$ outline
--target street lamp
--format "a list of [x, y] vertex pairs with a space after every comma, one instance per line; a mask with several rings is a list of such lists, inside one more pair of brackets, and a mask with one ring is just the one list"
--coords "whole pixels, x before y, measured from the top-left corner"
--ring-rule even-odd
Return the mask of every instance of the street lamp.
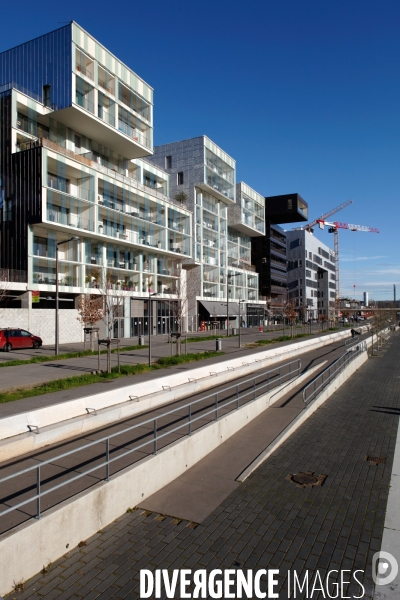
[[[227, 337], [229, 337], [229, 278], [234, 277], [241, 275], [241, 273], [231, 274], [229, 273], [227, 268], [226, 282], [227, 292]], [[240, 321], [239, 323], [239, 330], [240, 328]]]
[[149, 290], [149, 367], [151, 364], [151, 345], [152, 325], [152, 304], [151, 297], [156, 296], [160, 294], [157, 292], [151, 293]]
[[75, 240], [79, 240], [81, 238], [74, 236], [66, 240], [60, 242], [56, 242], [56, 304], [55, 327], [55, 355], [57, 356], [59, 353], [59, 291], [58, 270], [58, 249], [60, 245], [68, 243]]

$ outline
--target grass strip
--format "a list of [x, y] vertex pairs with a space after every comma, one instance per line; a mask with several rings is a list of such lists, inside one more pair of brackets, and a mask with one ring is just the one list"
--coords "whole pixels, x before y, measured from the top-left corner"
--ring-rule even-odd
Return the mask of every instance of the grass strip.
[[276, 342], [289, 341], [298, 338], [308, 337], [308, 334], [300, 333], [302, 334], [297, 334], [293, 337], [289, 336], [281, 336], [276, 338], [268, 339], [264, 339], [254, 342], [254, 344], [261, 346], [276, 343]]
[[[213, 335], [201, 337], [188, 337], [187, 340], [183, 337], [181, 337], [181, 343], [183, 344], [187, 342], [188, 343], [207, 341], [219, 339], [224, 339], [228, 337], [238, 337], [238, 334], [231, 334], [228, 336], [222, 334], [220, 335]], [[172, 342], [175, 343], [177, 342]]]
[[[0, 362], [0, 368], [4, 367], [15, 366], [38, 363], [75, 358], [90, 356], [97, 356], [99, 351], [92, 351], [88, 350], [84, 351], [69, 353], [59, 354], [56, 356], [36, 356], [31, 359], [23, 360], [13, 360], [5, 362]], [[120, 352], [127, 351], [149, 348], [145, 345], [135, 345], [133, 346], [120, 347]], [[117, 353], [117, 348], [113, 348], [110, 353]], [[100, 353], [102, 355], [107, 353], [107, 350], [101, 350]]]
[[121, 365], [119, 374], [117, 366], [112, 367], [112, 373], [87, 374], [70, 377], [62, 379], [58, 379], [29, 389], [20, 389], [10, 392], [0, 393], [0, 403], [10, 402], [24, 398], [31, 397], [73, 388], [84, 386], [109, 380], [114, 380], [121, 377], [129, 376], [160, 369], [179, 364], [202, 360], [213, 357], [223, 355], [223, 352], [209, 351], [211, 352], [191, 353], [186, 355], [161, 358], [151, 365], [146, 364], [128, 365]]

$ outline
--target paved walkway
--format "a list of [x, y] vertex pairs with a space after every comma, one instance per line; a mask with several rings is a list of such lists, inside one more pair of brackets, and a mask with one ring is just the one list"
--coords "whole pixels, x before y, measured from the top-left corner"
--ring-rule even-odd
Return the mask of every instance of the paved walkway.
[[[98, 369], [98, 355], [72, 359], [52, 360], [45, 363], [38, 363], [12, 367], [4, 367], [0, 369], [0, 392], [42, 384], [52, 380], [90, 373]], [[0, 362], [6, 362], [10, 360], [28, 360], [33, 356], [48, 356], [55, 352], [53, 346], [36, 349], [17, 350], [9, 353], [0, 352]], [[152, 351], [151, 356], [153, 362], [162, 357], [169, 356], [176, 353], [176, 345], [168, 343], [168, 336], [153, 336], [152, 341]], [[254, 329], [242, 329], [241, 340], [242, 344], [252, 343], [260, 339], [271, 339], [283, 335], [283, 329], [261, 333]], [[146, 348], [142, 350], [122, 351], [120, 357], [121, 365], [148, 363], [149, 357], [149, 352]], [[201, 341], [182, 345], [182, 353], [191, 352], [197, 353], [216, 349], [215, 340]], [[223, 352], [227, 354], [239, 352], [239, 341], [238, 337], [227, 338], [221, 334]], [[76, 344], [67, 344], [60, 347], [60, 353], [83, 351], [83, 343]], [[130, 346], [138, 344], [136, 339], [123, 339], [121, 344]], [[106, 370], [106, 355], [100, 355], [100, 368]], [[294, 333], [309, 332], [308, 328], [294, 328]], [[117, 366], [117, 355], [115, 352], [112, 356], [112, 364]], [[314, 325], [313, 333], [317, 335], [318, 328]], [[205, 336], [201, 334], [195, 334], [200, 339]], [[286, 326], [285, 334], [289, 335], [289, 330]], [[210, 335], [214, 332], [206, 332]]]
[[[346, 570], [343, 579], [352, 583], [343, 585], [337, 597], [372, 598], [375, 590], [371, 574], [372, 555], [380, 549], [399, 418], [400, 400], [400, 333], [396, 333], [379, 356], [370, 359], [268, 459], [243, 483], [237, 487], [198, 525], [177, 518], [139, 509], [125, 515], [52, 565], [46, 574], [39, 574], [28, 583], [22, 593], [9, 595], [22, 600], [139, 599], [139, 569], [260, 569], [277, 568], [281, 600], [289, 597], [287, 574], [295, 570], [302, 580], [308, 571], [310, 581], [314, 583], [317, 571], [323, 581], [328, 570]], [[289, 473], [307, 471], [328, 475], [322, 487], [300, 488], [286, 479]], [[365, 459], [367, 455], [385, 457], [386, 461], [375, 466]], [[312, 598], [328, 598], [326, 593], [314, 591]], [[360, 587], [352, 576], [359, 569], [358, 577], [364, 588]], [[330, 585], [331, 597], [335, 597], [335, 589]], [[378, 598], [385, 598], [384, 590], [380, 590]], [[307, 595], [297, 592], [298, 599]]]

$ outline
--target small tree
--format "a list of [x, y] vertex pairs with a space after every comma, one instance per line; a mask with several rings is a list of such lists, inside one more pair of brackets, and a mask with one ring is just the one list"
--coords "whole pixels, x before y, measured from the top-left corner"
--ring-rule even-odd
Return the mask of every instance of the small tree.
[[117, 319], [120, 315], [126, 294], [120, 289], [121, 287], [112, 271], [103, 269], [92, 270], [92, 275], [96, 282], [97, 291], [102, 300], [102, 315], [101, 319], [104, 323], [106, 328], [108, 342], [107, 349], [107, 372], [111, 374], [111, 340], [113, 337], [114, 325]]
[[[104, 307], [103, 298], [97, 294], [93, 294], [89, 295], [82, 295], [79, 300], [77, 309], [79, 314], [77, 319], [86, 327], [92, 328], [97, 322], [103, 319], [104, 315]], [[93, 332], [90, 330], [90, 348], [93, 353], [94, 350], [94, 343]]]
[[291, 329], [291, 337], [293, 337], [293, 328], [296, 318], [297, 313], [293, 304], [294, 303], [288, 303], [285, 308], [285, 309], [284, 313], [289, 322]]
[[182, 204], [186, 202], [188, 198], [187, 194], [186, 193], [182, 191], [183, 192], [177, 192], [179, 193], [175, 194], [175, 200], [180, 203]]

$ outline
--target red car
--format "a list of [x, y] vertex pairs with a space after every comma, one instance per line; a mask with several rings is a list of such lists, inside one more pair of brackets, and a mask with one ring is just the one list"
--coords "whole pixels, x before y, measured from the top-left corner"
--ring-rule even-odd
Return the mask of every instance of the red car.
[[9, 328], [5, 329], [0, 329], [0, 349], [6, 352], [17, 349], [28, 348], [38, 348], [42, 346], [42, 339], [32, 334], [25, 330], [16, 328]]

